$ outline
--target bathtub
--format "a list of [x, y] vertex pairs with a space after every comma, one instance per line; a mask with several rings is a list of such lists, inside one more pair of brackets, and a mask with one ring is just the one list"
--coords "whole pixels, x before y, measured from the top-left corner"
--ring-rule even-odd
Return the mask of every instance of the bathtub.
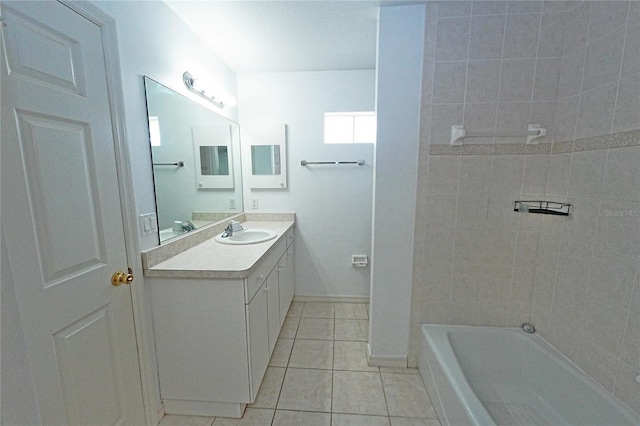
[[537, 334], [528, 334], [519, 329], [457, 326], [428, 325], [421, 325], [421, 345], [419, 359], [419, 370], [431, 397], [435, 409], [443, 425], [613, 425], [640, 425], [640, 416], [625, 406], [558, 352]]

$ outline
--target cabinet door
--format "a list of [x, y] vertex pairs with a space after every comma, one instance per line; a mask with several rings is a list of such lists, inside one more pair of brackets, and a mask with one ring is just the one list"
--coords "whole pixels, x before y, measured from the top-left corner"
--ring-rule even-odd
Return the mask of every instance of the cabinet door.
[[248, 329], [248, 339], [250, 362], [251, 386], [251, 402], [254, 402], [261, 383], [265, 373], [270, 358], [268, 316], [267, 300], [266, 281], [256, 294], [250, 304], [246, 305], [246, 310]]
[[278, 275], [277, 267], [268, 275], [265, 286], [267, 297], [268, 322], [269, 354], [273, 352], [280, 330], [281, 323], [280, 318], [279, 286]]
[[280, 319], [281, 325], [284, 321], [294, 295], [295, 288], [294, 279], [294, 245], [292, 242], [280, 260], [278, 268], [279, 268], [279, 287]]

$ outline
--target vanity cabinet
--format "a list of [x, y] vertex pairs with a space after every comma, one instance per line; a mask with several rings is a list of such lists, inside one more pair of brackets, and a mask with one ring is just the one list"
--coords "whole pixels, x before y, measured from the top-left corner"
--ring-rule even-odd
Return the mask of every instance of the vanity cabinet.
[[186, 278], [148, 277], [152, 307], [161, 396], [167, 413], [229, 417], [241, 417], [247, 403], [254, 402], [294, 294], [293, 263], [293, 226], [270, 247], [245, 278]]

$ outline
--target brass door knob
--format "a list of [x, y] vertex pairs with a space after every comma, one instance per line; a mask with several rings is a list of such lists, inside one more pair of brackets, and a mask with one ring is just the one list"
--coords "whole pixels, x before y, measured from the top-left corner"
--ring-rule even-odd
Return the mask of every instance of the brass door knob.
[[129, 268], [127, 273], [120, 271], [115, 272], [112, 277], [112, 285], [115, 286], [119, 286], [123, 284], [130, 285], [134, 278], [131, 268]]

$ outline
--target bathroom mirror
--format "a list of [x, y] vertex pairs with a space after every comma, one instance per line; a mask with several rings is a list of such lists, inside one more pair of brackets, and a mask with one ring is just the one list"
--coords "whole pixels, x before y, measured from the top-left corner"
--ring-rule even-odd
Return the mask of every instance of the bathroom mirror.
[[145, 76], [144, 81], [146, 94], [158, 224], [160, 232], [160, 243], [185, 233], [179, 223], [187, 224], [190, 220], [198, 228], [210, 223], [220, 221], [243, 211], [242, 198], [242, 182], [240, 158], [240, 131], [237, 123]]
[[277, 175], [281, 174], [280, 149], [280, 145], [253, 145], [251, 148], [252, 172], [253, 175]]
[[252, 189], [266, 189], [287, 188], [286, 165], [286, 124], [271, 124], [258, 127], [251, 127], [247, 132], [247, 139], [246, 143], [250, 146], [251, 168], [251, 173], [249, 184]]

